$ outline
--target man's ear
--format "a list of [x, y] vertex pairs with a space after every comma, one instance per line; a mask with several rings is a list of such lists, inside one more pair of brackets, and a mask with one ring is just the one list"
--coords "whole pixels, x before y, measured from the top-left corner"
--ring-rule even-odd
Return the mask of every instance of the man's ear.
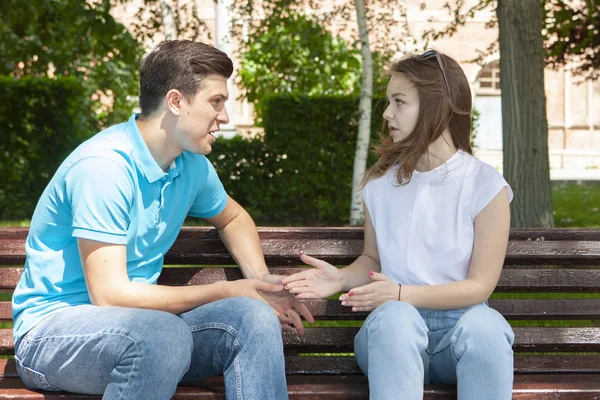
[[179, 116], [181, 111], [181, 102], [185, 100], [181, 92], [176, 89], [172, 89], [167, 92], [166, 97], [167, 107], [170, 112], [175, 116]]

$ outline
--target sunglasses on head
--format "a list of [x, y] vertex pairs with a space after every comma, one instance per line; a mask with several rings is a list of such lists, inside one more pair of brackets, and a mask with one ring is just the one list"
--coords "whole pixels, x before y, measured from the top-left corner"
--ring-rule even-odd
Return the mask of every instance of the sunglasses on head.
[[450, 91], [448, 81], [445, 72], [442, 59], [440, 55], [437, 51], [433, 50], [428, 50], [420, 56], [418, 57], [422, 59], [427, 59], [433, 57], [434, 55], [436, 59], [439, 67], [443, 75], [443, 78], [446, 85], [448, 92], [449, 97], [450, 95]]

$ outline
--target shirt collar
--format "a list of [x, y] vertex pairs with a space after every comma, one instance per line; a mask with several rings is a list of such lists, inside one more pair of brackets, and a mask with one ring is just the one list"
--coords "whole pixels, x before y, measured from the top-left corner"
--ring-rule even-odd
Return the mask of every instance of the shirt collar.
[[466, 161], [464, 157], [465, 153], [461, 150], [459, 150], [446, 161], [446, 162], [429, 171], [424, 172], [420, 172], [416, 170], [413, 171], [412, 178], [416, 181], [422, 183], [437, 184], [442, 182], [449, 176], [451, 176], [453, 171], [461, 167], [464, 163]]
[[136, 123], [139, 113], [134, 113], [127, 123], [127, 128], [133, 147], [138, 159], [139, 167], [149, 183], [155, 182], [167, 176], [174, 178], [180, 175], [183, 168], [183, 164], [182, 155], [178, 156], [171, 164], [167, 174], [162, 170], [150, 152], [149, 148], [145, 142], [139, 129]]

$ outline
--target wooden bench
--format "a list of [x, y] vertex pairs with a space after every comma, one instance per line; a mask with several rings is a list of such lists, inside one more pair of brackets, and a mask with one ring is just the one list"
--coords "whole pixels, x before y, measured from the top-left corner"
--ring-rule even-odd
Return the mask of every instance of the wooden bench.
[[[600, 399], [600, 260], [600, 230], [553, 229], [549, 230], [513, 230], [501, 279], [490, 305], [502, 313], [515, 327], [515, 399]], [[293, 332], [284, 334], [290, 399], [368, 399], [368, 386], [352, 355], [353, 338], [366, 314], [351, 313], [337, 301], [318, 300], [306, 302], [321, 326], [307, 328], [304, 337], [299, 337]], [[297, 255], [299, 250], [339, 265], [346, 265], [355, 259], [362, 249], [362, 228], [260, 228], [260, 237], [267, 262], [272, 272], [278, 274], [289, 274], [297, 270], [299, 262]], [[160, 284], [175, 285], [203, 284], [225, 279], [230, 280], [242, 278], [239, 269], [228, 267], [233, 262], [212, 228], [184, 228], [165, 260], [167, 265], [160, 279]], [[20, 276], [25, 257], [24, 241], [28, 232], [26, 228], [0, 228], [0, 283], [0, 291], [11, 293]], [[0, 399], [85, 399], [93, 396], [44, 393], [26, 390], [16, 374], [13, 359], [0, 359]], [[195, 386], [179, 387], [175, 399], [224, 399], [222, 378], [212, 378]], [[456, 387], [427, 385], [425, 391], [427, 399], [456, 399]], [[12, 330], [0, 328], [0, 354], [13, 355]], [[11, 323], [11, 306], [9, 301], [0, 302], [0, 321]], [[558, 299], [548, 295], [539, 298], [530, 298], [535, 293], [559, 293]], [[557, 320], [570, 322], [572, 326], [551, 326]], [[349, 320], [342, 326], [326, 326], [338, 320]], [[515, 298], [501, 298], [506, 293], [523, 293]], [[524, 320], [533, 321], [536, 326], [522, 326]]]

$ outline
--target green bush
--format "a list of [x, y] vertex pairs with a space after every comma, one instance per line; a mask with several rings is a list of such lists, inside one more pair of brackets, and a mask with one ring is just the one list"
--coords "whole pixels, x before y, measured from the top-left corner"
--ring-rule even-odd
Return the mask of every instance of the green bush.
[[339, 37], [334, 36], [324, 28], [322, 23], [312, 16], [303, 15], [293, 10], [288, 10], [285, 15], [273, 16], [264, 20], [262, 26], [254, 33], [248, 35], [248, 40], [242, 43], [244, 50], [240, 52], [241, 58], [241, 66], [238, 83], [246, 100], [254, 104], [258, 123], [262, 121], [263, 100], [270, 95], [287, 95], [291, 93], [307, 95], [325, 95], [329, 96], [357, 94], [360, 89], [361, 67], [361, 58], [359, 50], [353, 49], [351, 45]]
[[7, 219], [30, 218], [41, 193], [62, 161], [79, 143], [98, 130], [95, 118], [91, 111], [90, 102], [81, 85], [76, 79], [67, 77], [55, 79], [26, 77], [19, 79], [0, 75], [0, 165], [0, 218]]
[[[358, 97], [334, 97], [276, 96], [266, 100], [263, 114], [264, 136], [251, 139], [235, 138], [227, 140], [221, 139], [216, 142], [211, 158], [228, 193], [247, 209], [259, 225], [347, 225], [349, 221], [351, 188], [358, 119]], [[373, 102], [372, 135], [371, 143], [378, 142], [377, 133], [381, 128], [381, 119], [386, 100], [376, 98]]]

